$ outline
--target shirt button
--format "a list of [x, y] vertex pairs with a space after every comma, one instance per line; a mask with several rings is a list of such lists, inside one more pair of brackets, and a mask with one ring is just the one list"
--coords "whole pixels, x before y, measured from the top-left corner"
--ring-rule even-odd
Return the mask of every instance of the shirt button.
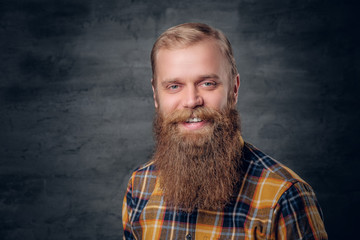
[[191, 240], [192, 238], [191, 234], [187, 234], [186, 236], [186, 240]]

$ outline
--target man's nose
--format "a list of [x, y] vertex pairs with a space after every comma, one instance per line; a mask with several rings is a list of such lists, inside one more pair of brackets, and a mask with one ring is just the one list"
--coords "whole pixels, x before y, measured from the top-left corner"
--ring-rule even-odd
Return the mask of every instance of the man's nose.
[[195, 108], [204, 104], [203, 99], [196, 88], [197, 87], [189, 87], [186, 91], [183, 101], [183, 104], [184, 108]]

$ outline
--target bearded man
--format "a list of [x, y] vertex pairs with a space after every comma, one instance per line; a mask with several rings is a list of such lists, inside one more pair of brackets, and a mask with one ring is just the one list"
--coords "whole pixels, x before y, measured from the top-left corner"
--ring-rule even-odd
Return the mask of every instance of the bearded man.
[[156, 112], [154, 127], [156, 146], [152, 160], [134, 171], [129, 182], [123, 205], [123, 216], [124, 239], [327, 239], [327, 235], [324, 227], [321, 210], [311, 187], [291, 170], [244, 141], [241, 136], [239, 118], [236, 107], [240, 82], [230, 43], [223, 33], [207, 25], [198, 23], [187, 23], [170, 28], [158, 38], [153, 47], [151, 57], [153, 75], [152, 82]]

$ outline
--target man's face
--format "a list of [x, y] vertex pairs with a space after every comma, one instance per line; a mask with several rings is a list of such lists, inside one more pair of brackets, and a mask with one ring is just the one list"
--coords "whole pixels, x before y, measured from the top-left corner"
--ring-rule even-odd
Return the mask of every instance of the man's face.
[[[161, 114], [165, 116], [177, 110], [190, 109], [194, 109], [198, 107], [208, 107], [220, 111], [225, 110], [228, 104], [228, 97], [232, 97], [236, 104], [239, 84], [239, 77], [232, 79], [234, 87], [230, 90], [229, 70], [226, 64], [228, 63], [213, 40], [206, 40], [185, 48], [177, 49], [160, 49], [156, 58], [156, 80], [153, 87], [154, 94], [155, 106]], [[210, 123], [194, 116], [188, 120], [179, 124], [180, 131], [191, 132], [202, 130]], [[227, 96], [230, 94], [234, 96]]]
[[[234, 84], [230, 84], [228, 74], [229, 70], [227, 66], [228, 62], [222, 54], [215, 42], [207, 40], [185, 48], [168, 50], [162, 48], [158, 53], [156, 59], [156, 79], [153, 83], [155, 105], [157, 112], [154, 122], [154, 130], [156, 141], [156, 150], [153, 158], [159, 171], [161, 189], [164, 191], [164, 198], [167, 203], [173, 206], [177, 206], [190, 212], [195, 208], [210, 209], [219, 209], [229, 202], [237, 182], [240, 177], [238, 170], [241, 151], [239, 117], [235, 109], [229, 103], [235, 104], [239, 85], [239, 77], [233, 78]], [[214, 187], [214, 182], [219, 183]]]

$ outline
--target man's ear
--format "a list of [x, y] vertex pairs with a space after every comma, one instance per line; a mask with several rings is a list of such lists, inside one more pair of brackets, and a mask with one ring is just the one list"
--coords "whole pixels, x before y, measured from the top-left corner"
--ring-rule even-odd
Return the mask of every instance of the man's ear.
[[234, 104], [236, 104], [238, 100], [238, 93], [240, 85], [240, 78], [239, 74], [237, 74], [234, 80], [235, 81], [234, 84], [233, 95], [234, 93]]
[[153, 96], [155, 108], [158, 108], [158, 104], [157, 100], [156, 89], [155, 85], [156, 83], [155, 84], [154, 79], [151, 79], [152, 88], [153, 92]]

